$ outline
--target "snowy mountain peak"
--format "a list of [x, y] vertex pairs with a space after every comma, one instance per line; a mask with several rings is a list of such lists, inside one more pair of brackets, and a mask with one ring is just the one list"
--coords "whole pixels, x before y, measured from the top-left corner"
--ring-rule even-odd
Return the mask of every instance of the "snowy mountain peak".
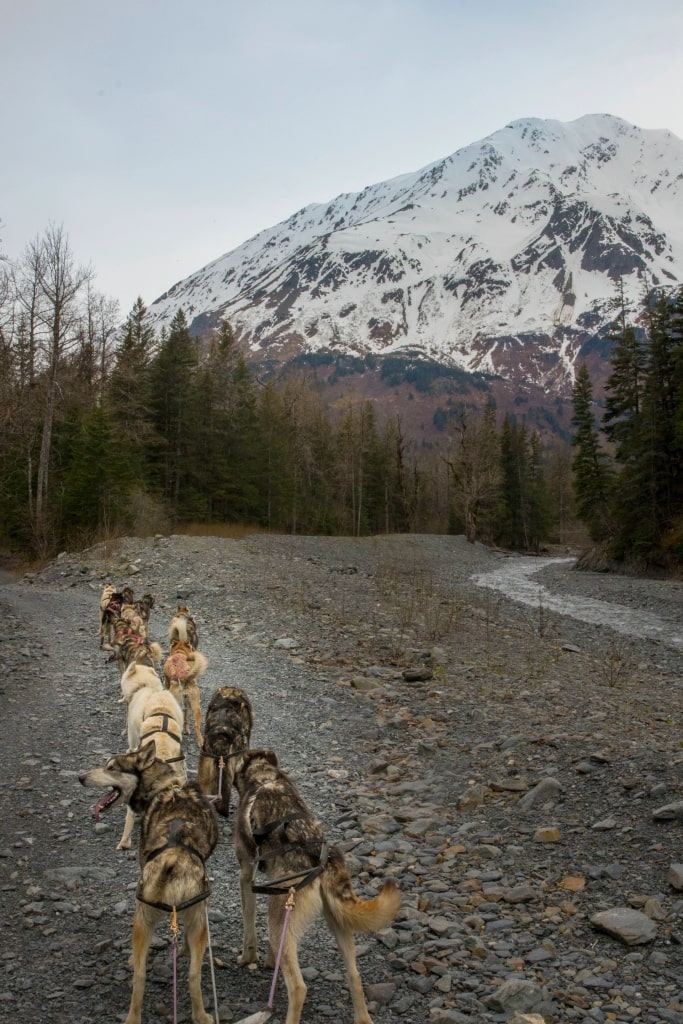
[[666, 130], [644, 130], [610, 114], [591, 114], [569, 123], [529, 117], [516, 120], [489, 136], [419, 170], [303, 208], [284, 221], [261, 232], [176, 285], [151, 306], [151, 315], [158, 324], [167, 323], [181, 305], [195, 331], [204, 331], [226, 318], [253, 359], [280, 363], [304, 351], [389, 354], [408, 350], [470, 372], [494, 373], [519, 382], [527, 379], [558, 392], [567, 391], [583, 347], [609, 319], [616, 281], [622, 277], [627, 298], [637, 306], [647, 285], [675, 285], [683, 282], [683, 142]]

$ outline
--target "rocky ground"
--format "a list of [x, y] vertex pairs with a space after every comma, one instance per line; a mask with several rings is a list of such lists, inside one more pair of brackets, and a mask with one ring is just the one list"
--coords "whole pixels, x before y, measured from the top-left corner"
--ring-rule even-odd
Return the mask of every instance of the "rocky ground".
[[[404, 903], [392, 928], [358, 940], [359, 963], [374, 1024], [509, 1022], [518, 1010], [551, 1022], [683, 1022], [683, 916], [681, 651], [665, 641], [629, 641], [610, 630], [516, 604], [470, 582], [473, 574], [498, 566], [503, 555], [453, 537], [400, 537], [359, 540], [254, 536], [239, 540], [175, 537], [121, 541], [116, 547], [63, 555], [42, 570], [0, 587], [2, 742], [0, 877], [2, 929], [0, 1021], [88, 1024], [124, 1019], [129, 999], [128, 949], [137, 873], [135, 852], [116, 852], [123, 814], [94, 825], [90, 812], [94, 794], [79, 787], [77, 775], [124, 746], [117, 670], [97, 648], [98, 595], [105, 581], [156, 594], [151, 634], [163, 643], [179, 592], [195, 612], [209, 669], [203, 680], [203, 704], [220, 684], [242, 685], [253, 700], [256, 722], [251, 745], [272, 745], [327, 829], [328, 839], [346, 848], [359, 894], [370, 897], [389, 875], [400, 881]], [[230, 822], [222, 822], [220, 843], [209, 864], [213, 880], [211, 920], [220, 1020], [236, 1022], [265, 1003], [272, 975], [240, 970], [235, 963], [242, 935]], [[679, 581], [633, 580], [573, 573], [566, 563], [543, 570], [545, 586], [636, 606], [661, 615], [680, 633], [683, 589]], [[309, 987], [303, 1022], [351, 1021], [351, 1008], [340, 959], [326, 930], [316, 926], [301, 946], [301, 961]], [[143, 1020], [173, 1020], [169, 939], [163, 926], [151, 954]], [[179, 988], [178, 1021], [189, 1020], [184, 963]], [[285, 1020], [284, 987], [280, 981], [273, 1024]], [[210, 972], [203, 977], [207, 1008], [212, 1006]], [[190, 769], [196, 765], [196, 744], [187, 747]]]

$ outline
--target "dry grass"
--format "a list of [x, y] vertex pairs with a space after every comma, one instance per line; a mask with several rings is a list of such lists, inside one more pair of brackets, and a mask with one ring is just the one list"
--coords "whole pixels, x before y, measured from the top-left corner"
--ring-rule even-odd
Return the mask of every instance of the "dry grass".
[[243, 539], [248, 536], [257, 534], [274, 535], [280, 535], [281, 531], [276, 531], [254, 525], [239, 523], [187, 523], [175, 527], [173, 533], [190, 536], [215, 537], [234, 539]]

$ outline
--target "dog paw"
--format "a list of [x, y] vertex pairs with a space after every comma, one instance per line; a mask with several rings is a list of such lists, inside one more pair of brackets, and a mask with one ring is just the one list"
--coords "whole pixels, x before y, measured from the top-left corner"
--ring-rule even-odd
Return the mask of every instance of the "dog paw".
[[194, 1024], [214, 1024], [214, 1018], [210, 1015], [204, 1011], [202, 1011], [201, 1014], [195, 1015], [193, 1014], [192, 1020]]
[[247, 966], [249, 970], [257, 970], [257, 957], [255, 953], [244, 953], [238, 956], [237, 960], [238, 966]]
[[126, 850], [130, 849], [131, 844], [130, 840], [122, 840], [118, 844], [116, 848], [118, 850]]

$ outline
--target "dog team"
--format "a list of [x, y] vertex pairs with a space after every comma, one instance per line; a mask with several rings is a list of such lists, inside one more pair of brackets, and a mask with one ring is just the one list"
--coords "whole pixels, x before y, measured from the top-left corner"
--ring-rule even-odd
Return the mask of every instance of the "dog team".
[[[186, 604], [179, 603], [168, 629], [169, 652], [164, 661], [160, 644], [149, 639], [149, 620], [155, 601], [149, 593], [136, 601], [131, 587], [106, 586], [100, 598], [100, 647], [110, 652], [120, 671], [121, 702], [126, 705], [127, 751], [111, 758], [104, 767], [91, 769], [78, 776], [82, 785], [105, 789], [92, 811], [96, 818], [119, 803], [127, 808], [124, 828], [117, 850], [129, 849], [135, 822], [139, 820], [139, 878], [133, 924], [131, 962], [133, 977], [131, 1000], [125, 1024], [140, 1024], [149, 948], [159, 922], [169, 919], [174, 936], [182, 924], [183, 950], [189, 954], [189, 989], [193, 1024], [212, 1024], [214, 1018], [205, 1011], [201, 988], [201, 968], [210, 939], [208, 921], [209, 882], [205, 863], [219, 841], [218, 815], [228, 818], [233, 788], [238, 796], [233, 828], [243, 919], [243, 949], [237, 963], [253, 967], [257, 964], [256, 895], [268, 896], [268, 946], [264, 964], [275, 971], [268, 1008], [240, 1023], [259, 1024], [270, 1017], [278, 967], [282, 969], [288, 997], [286, 1024], [299, 1024], [307, 989], [298, 962], [298, 943], [312, 920], [322, 913], [343, 958], [352, 1000], [354, 1024], [371, 1024], [356, 961], [354, 933], [383, 929], [393, 921], [401, 903], [397, 883], [389, 878], [376, 898], [364, 901], [355, 895], [342, 850], [326, 843], [322, 825], [312, 814], [272, 749], [249, 749], [254, 711], [245, 690], [231, 686], [218, 687], [210, 698], [202, 726], [201, 697], [198, 681], [208, 669], [208, 659], [200, 652], [197, 625]], [[198, 748], [197, 781], [189, 781], [183, 747], [191, 714]]]

